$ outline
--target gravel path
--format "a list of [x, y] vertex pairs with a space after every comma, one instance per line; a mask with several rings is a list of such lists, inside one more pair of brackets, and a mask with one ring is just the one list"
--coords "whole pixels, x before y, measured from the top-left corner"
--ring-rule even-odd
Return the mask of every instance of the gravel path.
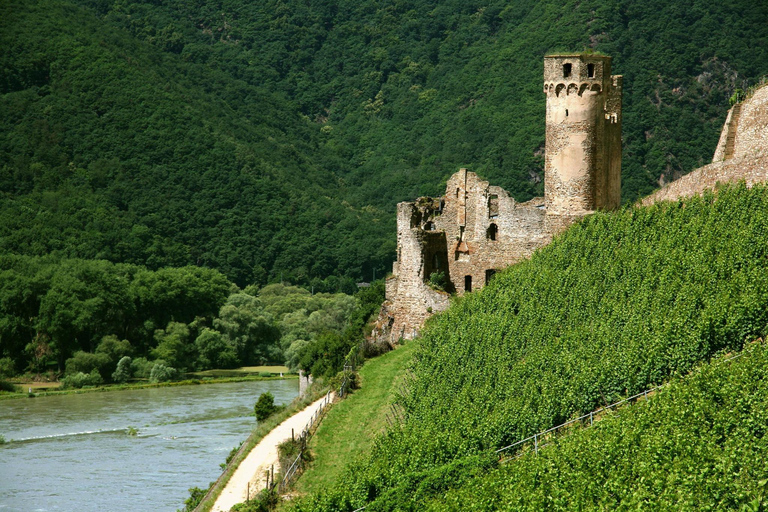
[[236, 504], [246, 501], [246, 494], [250, 487], [250, 493], [252, 497], [266, 487], [266, 472], [274, 464], [276, 474], [279, 469], [277, 448], [279, 444], [291, 438], [292, 428], [297, 438], [322, 403], [326, 400], [325, 396], [287, 419], [276, 427], [257, 444], [237, 468], [211, 510], [215, 512], [227, 512]]

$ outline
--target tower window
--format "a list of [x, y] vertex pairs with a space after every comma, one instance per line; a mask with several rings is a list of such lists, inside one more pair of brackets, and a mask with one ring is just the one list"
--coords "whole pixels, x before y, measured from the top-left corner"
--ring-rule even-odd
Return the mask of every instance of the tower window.
[[468, 293], [472, 291], [472, 276], [470, 275], [466, 275], [464, 279], [464, 291]]
[[587, 65], [588, 78], [594, 78], [595, 76], [595, 65], [591, 63]]
[[485, 271], [486, 284], [488, 284], [493, 277], [496, 273], [496, 270], [494, 269], [489, 269]]
[[567, 118], [569, 114], [568, 109], [565, 109], [565, 115]]
[[570, 63], [565, 63], [567, 64], [563, 64], [563, 74], [564, 78], [568, 78], [571, 76], [572, 72], [572, 64]]

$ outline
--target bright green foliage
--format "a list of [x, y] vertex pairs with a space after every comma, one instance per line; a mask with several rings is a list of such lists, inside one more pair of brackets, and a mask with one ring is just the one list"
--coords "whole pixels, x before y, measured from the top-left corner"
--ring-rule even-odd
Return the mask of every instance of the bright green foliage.
[[178, 372], [175, 368], [167, 366], [162, 363], [155, 363], [151, 370], [149, 378], [149, 382], [155, 383], [166, 382], [172, 380], [178, 376]]
[[282, 355], [278, 346], [278, 341], [281, 333], [275, 325], [273, 317], [263, 309], [259, 299], [245, 293], [236, 293], [229, 296], [226, 303], [219, 311], [218, 318], [214, 320], [214, 327], [218, 330], [229, 345], [234, 348], [237, 359], [241, 365], [259, 365], [271, 361], [279, 361]]
[[112, 375], [112, 380], [117, 383], [125, 383], [130, 379], [131, 375], [131, 366], [132, 360], [130, 356], [125, 356], [120, 359], [118, 363], [115, 371]]
[[104, 354], [95, 354], [81, 351], [77, 351], [73, 356], [66, 361], [65, 374], [70, 375], [78, 373], [83, 373], [88, 374], [95, 370], [100, 373], [105, 372], [110, 360], [108, 356]]
[[104, 382], [98, 370], [94, 368], [90, 373], [79, 372], [65, 377], [61, 379], [61, 389], [78, 389], [87, 386], [96, 386], [101, 384]]
[[538, 457], [531, 454], [501, 467], [441, 496], [435, 496], [422, 510], [448, 511], [635, 510], [746, 510], [764, 511], [768, 509], [768, 469], [764, 463], [768, 458], [768, 380], [764, 371], [768, 363], [768, 350], [761, 344], [739, 360], [706, 366], [685, 379], [675, 383], [652, 399], [600, 421], [594, 428], [576, 433], [541, 451]]
[[196, 349], [198, 353], [198, 366], [202, 368], [233, 368], [237, 366], [238, 362], [236, 347], [231, 343], [230, 339], [219, 332], [205, 327], [195, 341]]
[[[440, 489], [449, 479], [439, 481], [439, 474], [454, 474], [457, 467], [472, 468], [484, 461], [468, 464], [467, 460], [556, 425], [571, 417], [660, 383], [674, 375], [685, 373], [717, 352], [740, 348], [746, 340], [765, 334], [768, 318], [768, 188], [761, 186], [749, 190], [742, 185], [690, 200], [590, 216], [526, 261], [496, 276], [486, 288], [455, 301], [446, 313], [436, 316], [426, 328], [412, 367], [415, 380], [407, 385], [408, 393], [399, 399], [406, 418], [402, 426], [387, 433], [375, 447], [368, 461], [345, 477], [342, 486], [299, 510], [353, 509], [378, 499], [372, 510], [406, 509], [429, 489]], [[684, 479], [687, 469], [680, 467], [678, 477]]]

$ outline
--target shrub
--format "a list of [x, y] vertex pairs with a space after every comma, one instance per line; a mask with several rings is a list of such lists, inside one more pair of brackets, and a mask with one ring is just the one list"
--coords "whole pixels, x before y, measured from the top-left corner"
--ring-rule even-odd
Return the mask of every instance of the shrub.
[[278, 503], [278, 497], [276, 493], [268, 490], [263, 490], [249, 501], [234, 505], [231, 509], [232, 512], [271, 512]]
[[18, 392], [19, 388], [11, 383], [3, 380], [0, 380], [0, 391], [11, 392]]
[[149, 379], [151, 383], [155, 383], [166, 382], [172, 380], [178, 376], [178, 372], [175, 368], [167, 366], [161, 363], [156, 363], [152, 368]]
[[151, 371], [155, 364], [160, 363], [165, 364], [164, 360], [150, 361], [143, 357], [139, 357], [132, 360], [131, 365], [131, 372], [134, 377], [144, 379], [149, 379]]
[[445, 273], [442, 271], [437, 271], [430, 274], [428, 284], [433, 289], [441, 291], [446, 291], [447, 279]]
[[259, 377], [267, 378], [272, 376], [272, 374], [270, 372], [266, 372], [262, 371], [264, 372], [259, 372]]
[[94, 368], [89, 374], [79, 372], [73, 375], [68, 375], [61, 380], [61, 389], [79, 389], [88, 386], [96, 386], [102, 384], [103, 380], [98, 371]]
[[269, 392], [265, 392], [260, 395], [254, 407], [255, 414], [258, 421], [263, 421], [275, 412], [277, 408], [274, 404], [274, 396]]
[[93, 370], [97, 370], [100, 374], [109, 365], [110, 361], [109, 356], [103, 353], [98, 354], [81, 351], [76, 351], [72, 357], [66, 360], [65, 367], [65, 375], [73, 375], [79, 373], [90, 374]]
[[5, 378], [11, 377], [15, 374], [15, 370], [13, 360], [9, 357], [0, 358], [0, 379]]
[[112, 375], [112, 381], [119, 383], [126, 383], [131, 376], [131, 358], [128, 356], [123, 356], [120, 360], [115, 371]]

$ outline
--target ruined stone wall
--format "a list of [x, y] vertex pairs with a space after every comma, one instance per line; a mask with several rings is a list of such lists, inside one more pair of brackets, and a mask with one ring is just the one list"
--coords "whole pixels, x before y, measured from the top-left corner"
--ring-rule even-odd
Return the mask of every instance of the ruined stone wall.
[[[756, 90], [750, 98], [741, 104], [738, 122], [734, 122], [732, 118], [733, 108], [726, 119], [718, 146], [712, 164], [699, 168], [671, 183], [642, 200], [641, 204], [648, 205], [658, 201], [674, 200], [699, 194], [705, 190], [714, 188], [716, 184], [744, 180], [748, 186], [768, 181], [768, 85]], [[733, 157], [723, 161], [725, 142], [729, 135], [734, 137]]]
[[587, 54], [546, 56], [544, 63], [544, 91], [547, 95], [545, 174], [545, 197], [519, 204], [504, 190], [480, 179], [476, 174], [462, 169], [449, 178], [444, 198], [419, 198], [415, 203], [398, 204], [398, 255], [386, 285], [386, 298], [373, 335], [391, 342], [415, 336], [425, 320], [433, 313], [447, 309], [450, 295], [428, 287], [427, 283], [432, 273], [445, 272], [448, 279], [446, 290], [460, 294], [484, 287], [497, 271], [531, 256], [536, 249], [550, 242], [553, 236], [596, 209], [615, 209], [620, 205], [622, 77], [611, 75], [611, 57]]
[[464, 293], [468, 284], [473, 289], [483, 288], [493, 273], [530, 256], [534, 250], [548, 242], [549, 238], [544, 229], [544, 219], [543, 200], [535, 199], [527, 203], [517, 203], [503, 188], [492, 186], [474, 173], [462, 169], [449, 179], [443, 201], [443, 212], [434, 220], [435, 229], [445, 233], [450, 280], [456, 292]]
[[519, 204], [502, 188], [489, 185], [474, 173], [462, 169], [450, 178], [446, 187], [446, 196], [439, 198], [421, 198], [413, 203], [399, 203], [398, 208], [398, 258], [393, 267], [393, 274], [386, 282], [387, 298], [377, 322], [378, 337], [393, 343], [402, 338], [411, 339], [431, 314], [448, 309], [449, 293], [432, 289], [427, 283], [432, 272], [445, 272], [448, 279], [447, 292], [465, 293], [469, 284], [474, 291], [485, 286], [494, 273], [531, 255], [538, 248], [549, 242], [551, 237], [545, 228], [545, 213], [542, 198]]

